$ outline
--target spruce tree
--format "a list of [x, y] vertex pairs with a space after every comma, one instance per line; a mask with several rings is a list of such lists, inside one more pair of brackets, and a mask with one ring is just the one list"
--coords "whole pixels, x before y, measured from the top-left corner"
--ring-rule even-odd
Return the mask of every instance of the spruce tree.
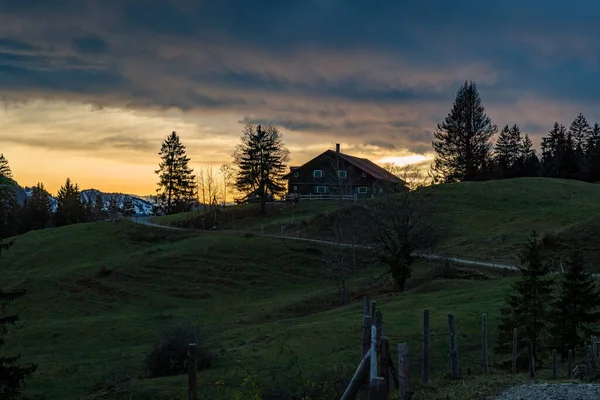
[[[17, 196], [15, 188], [16, 183], [12, 178], [13, 176], [8, 162], [4, 156], [0, 154], [0, 221], [3, 221], [0, 225], [0, 238], [7, 238], [19, 234], [21, 210], [17, 200]], [[2, 246], [2, 239], [0, 239], [0, 246]]]
[[111, 221], [116, 221], [121, 210], [120, 210], [117, 199], [114, 195], [109, 198], [108, 211], [108, 215]]
[[123, 212], [125, 216], [130, 217], [135, 215], [135, 208], [133, 202], [131, 198], [128, 198], [124, 201], [123, 206]]
[[547, 137], [542, 138], [542, 142], [541, 146], [542, 150], [542, 163], [544, 170], [544, 175], [550, 177], [561, 178], [566, 175], [565, 168], [566, 164], [565, 159], [567, 151], [567, 132], [565, 127], [557, 122], [555, 122]]
[[510, 129], [508, 124], [503, 128], [499, 135], [495, 145], [494, 158], [499, 169], [498, 173], [500, 178], [509, 178], [517, 176], [518, 165], [519, 161], [520, 150], [522, 143], [521, 132], [519, 127], [515, 124]]
[[553, 329], [554, 347], [565, 360], [567, 353], [570, 348], [575, 352], [585, 350], [585, 341], [594, 331], [593, 327], [600, 323], [600, 292], [596, 286], [595, 278], [591, 272], [585, 268], [583, 256], [580, 250], [574, 250], [570, 255], [564, 266], [564, 272], [560, 280], [560, 287], [558, 297], [553, 304]]
[[24, 224], [27, 228], [27, 230], [35, 230], [47, 228], [50, 224], [52, 219], [52, 210], [51, 197], [44, 187], [43, 183], [39, 183], [34, 187], [32, 189], [31, 194], [23, 207], [24, 213]]
[[159, 179], [157, 193], [157, 199], [167, 214], [175, 213], [187, 210], [195, 197], [195, 178], [192, 169], [188, 166], [190, 159], [187, 155], [186, 148], [181, 142], [177, 133], [174, 130], [163, 142], [160, 153], [161, 161], [159, 164], [159, 169], [154, 172], [159, 175]]
[[7, 159], [5, 158], [4, 154], [0, 153], [0, 176], [4, 177], [4, 178], [12, 180], [13, 176]]
[[247, 197], [256, 196], [260, 197], [261, 213], [265, 214], [267, 198], [283, 194], [286, 187], [283, 180], [286, 169], [286, 164], [289, 160], [289, 152], [283, 143], [282, 136], [276, 127], [248, 124], [243, 129], [240, 143], [233, 152], [234, 162], [238, 170], [235, 182], [236, 189]]
[[586, 146], [586, 153], [587, 169], [588, 175], [587, 180], [591, 182], [596, 182], [600, 180], [600, 125], [596, 122], [590, 131], [590, 133]]
[[522, 141], [521, 145], [519, 149], [519, 155], [517, 163], [518, 164], [517, 171], [517, 176], [521, 176], [530, 177], [538, 176], [540, 172], [541, 166], [539, 159], [536, 153], [535, 149], [533, 149], [533, 144], [529, 136], [526, 133]]
[[491, 139], [498, 129], [487, 116], [475, 84], [466, 82], [457, 93], [452, 109], [443, 122], [438, 125], [434, 133], [435, 139], [432, 143], [436, 155], [431, 172], [435, 182], [450, 182], [480, 180], [485, 179], [491, 166], [491, 154], [492, 144]]
[[104, 199], [102, 195], [103, 194], [97, 193], [95, 197], [94, 206], [93, 208], [94, 220], [99, 221], [103, 220], [106, 218], [106, 214], [104, 200]]
[[500, 365], [509, 366], [511, 362], [512, 334], [514, 328], [518, 329], [518, 344], [517, 365], [522, 369], [529, 365], [528, 354], [528, 343], [532, 343], [534, 357], [538, 367], [542, 365], [546, 354], [545, 350], [548, 343], [550, 312], [549, 304], [553, 289], [553, 280], [548, 276], [549, 270], [548, 265], [544, 262], [541, 252], [540, 245], [534, 232], [520, 253], [521, 268], [519, 267], [521, 275], [519, 281], [515, 282], [506, 298], [506, 305], [502, 307], [495, 350], [497, 354], [505, 357]]
[[57, 196], [57, 207], [55, 215], [55, 222], [56, 226], [63, 226], [77, 223], [85, 221], [85, 211], [81, 199], [81, 193], [77, 184], [73, 184], [69, 178], [67, 178], [65, 183], [59, 190]]

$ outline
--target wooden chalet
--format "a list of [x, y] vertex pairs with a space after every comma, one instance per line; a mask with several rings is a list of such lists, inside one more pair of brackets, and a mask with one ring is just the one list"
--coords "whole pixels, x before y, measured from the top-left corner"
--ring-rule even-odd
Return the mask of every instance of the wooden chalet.
[[403, 180], [367, 159], [355, 157], [340, 152], [340, 145], [336, 143], [336, 151], [328, 150], [300, 166], [292, 166], [289, 173], [284, 176], [288, 183], [288, 189], [287, 200], [314, 199], [335, 199], [341, 196], [355, 199], [399, 192], [408, 188]]

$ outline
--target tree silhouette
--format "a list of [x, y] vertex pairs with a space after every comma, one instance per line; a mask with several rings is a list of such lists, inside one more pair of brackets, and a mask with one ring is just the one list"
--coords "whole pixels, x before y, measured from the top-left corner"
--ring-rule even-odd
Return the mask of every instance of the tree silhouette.
[[283, 143], [282, 136], [278, 129], [272, 126], [261, 127], [261, 125], [248, 124], [243, 129], [240, 143], [236, 148], [233, 154], [235, 164], [238, 170], [235, 183], [236, 189], [245, 195], [245, 199], [255, 196], [260, 197], [261, 213], [265, 213], [267, 197], [280, 195], [285, 192], [285, 185], [283, 180], [286, 170], [286, 164], [289, 160], [289, 152]]
[[181, 143], [180, 138], [174, 130], [163, 142], [159, 154], [162, 160], [159, 164], [159, 169], [154, 172], [159, 175], [159, 179], [157, 193], [157, 200], [167, 214], [177, 213], [188, 209], [190, 204], [194, 201], [195, 195], [195, 178], [193, 173], [193, 169], [189, 168], [189, 163], [190, 159], [187, 155], [186, 147]]
[[478, 92], [474, 83], [465, 83], [458, 91], [452, 109], [443, 122], [438, 125], [434, 133], [435, 139], [432, 143], [436, 155], [431, 172], [435, 182], [451, 182], [481, 180], [485, 178], [490, 166], [491, 160], [492, 136], [497, 132], [497, 127], [493, 125], [486, 114]]

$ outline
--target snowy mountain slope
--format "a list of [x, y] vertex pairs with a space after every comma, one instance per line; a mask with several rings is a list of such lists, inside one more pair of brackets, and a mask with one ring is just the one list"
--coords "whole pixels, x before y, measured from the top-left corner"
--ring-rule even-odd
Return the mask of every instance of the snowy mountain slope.
[[[132, 201], [136, 215], [140, 216], [145, 215], [152, 215], [153, 203], [138, 196], [119, 193], [104, 193], [96, 189], [86, 189], [81, 192], [81, 200], [94, 204], [97, 195], [101, 195], [103, 198], [104, 208], [107, 209], [111, 198], [116, 198], [118, 206], [122, 208], [125, 202], [129, 199]], [[26, 187], [22, 189], [28, 198], [31, 196], [32, 188]], [[55, 211], [57, 206], [57, 201], [55, 197], [51, 197], [52, 210]]]

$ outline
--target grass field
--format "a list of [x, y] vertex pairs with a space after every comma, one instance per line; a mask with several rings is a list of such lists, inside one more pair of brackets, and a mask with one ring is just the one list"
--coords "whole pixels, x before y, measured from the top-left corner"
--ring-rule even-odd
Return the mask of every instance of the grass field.
[[[557, 245], [549, 250], [574, 248], [573, 243], [580, 243], [590, 248], [587, 252], [589, 261], [600, 262], [593, 249], [600, 245], [600, 185], [570, 180], [543, 178], [519, 178], [506, 180], [482, 182], [466, 182], [426, 187], [413, 195], [421, 205], [426, 219], [433, 225], [439, 239], [432, 251], [446, 256], [518, 265], [517, 249], [536, 230], [540, 239], [547, 235], [551, 238], [556, 238]], [[219, 224], [219, 230], [259, 233], [262, 224], [266, 234], [280, 234], [280, 224], [286, 223], [285, 235], [324, 238], [329, 238], [329, 227], [324, 215], [334, 213], [339, 206], [335, 201], [306, 202], [295, 205], [283, 204], [271, 204], [268, 214], [263, 217], [258, 214], [258, 205], [247, 205], [228, 208]], [[154, 218], [160, 224], [177, 224], [189, 218], [189, 213]], [[382, 200], [377, 199], [359, 203], [355, 208], [368, 207]], [[366, 241], [366, 225], [356, 234]]]
[[[223, 354], [216, 367], [199, 373], [201, 398], [232, 399], [237, 391], [248, 394], [243, 379], [251, 375], [267, 387], [282, 378], [288, 386], [329, 378], [335, 399], [360, 359], [362, 296], [374, 295], [384, 318], [384, 329], [395, 357], [396, 343], [408, 342], [413, 377], [418, 377], [422, 308], [431, 309], [433, 386], [417, 387], [416, 399], [480, 399], [522, 379], [496, 374], [491, 378], [471, 377], [454, 383], [443, 378], [448, 369], [447, 313], [455, 314], [462, 376], [480, 374], [480, 315], [487, 312], [493, 348], [500, 307], [513, 279], [503, 271], [464, 268], [451, 275], [432, 262], [419, 262], [404, 294], [391, 294], [389, 285], [373, 282], [372, 277], [380, 276], [383, 268], [359, 255], [361, 270], [350, 280], [350, 304], [340, 308], [336, 287], [328, 273], [327, 248], [316, 244], [244, 235], [262, 225], [274, 227], [293, 216], [307, 226], [317, 222], [316, 216], [334, 209], [334, 201], [320, 206], [317, 202], [271, 208], [266, 219], [258, 217], [254, 205], [227, 210], [236, 213], [236, 227], [224, 234], [173, 231], [132, 224], [128, 221], [93, 223], [33, 232], [17, 237], [15, 246], [0, 258], [2, 289], [27, 288], [27, 296], [11, 305], [8, 310], [20, 313], [21, 321], [6, 335], [7, 349], [40, 366], [28, 385], [28, 396], [33, 399], [125, 399], [130, 391], [135, 399], [178, 399], [185, 398], [186, 376], [144, 379], [143, 360], [164, 327], [179, 319], [187, 319], [219, 334]], [[593, 253], [597, 219], [586, 218], [600, 212], [600, 186], [568, 181], [537, 179], [520, 179], [505, 181], [448, 185], [427, 188], [423, 192], [430, 218], [439, 225], [444, 237], [438, 248], [456, 256], [513, 261], [514, 247], [534, 229], [569, 246], [582, 239]], [[155, 218], [165, 224], [190, 216], [181, 215]], [[571, 238], [571, 244], [560, 238]]]
[[[427, 279], [432, 265], [418, 264], [412, 290], [402, 295], [386, 295], [383, 289], [368, 285], [368, 277], [381, 274], [376, 266], [367, 267], [351, 284], [352, 304], [339, 308], [334, 284], [328, 277], [323, 264], [323, 248], [309, 244], [231, 235], [192, 234], [146, 227], [121, 222], [85, 224], [34, 232], [18, 237], [15, 246], [1, 258], [4, 289], [27, 287], [28, 295], [10, 307], [21, 315], [21, 321], [6, 338], [12, 352], [21, 352], [23, 360], [39, 363], [39, 370], [29, 384], [28, 395], [40, 399], [116, 398], [115, 392], [102, 392], [112, 384], [125, 390], [119, 381], [124, 377], [141, 378], [142, 362], [160, 331], [168, 322], [178, 318], [189, 319], [219, 333], [225, 352], [217, 368], [199, 373], [202, 394], [214, 398], [231, 398], [247, 373], [235, 374], [234, 367], [239, 364], [265, 383], [276, 375], [298, 380], [298, 366], [304, 376], [321, 375], [329, 369], [342, 368], [341, 378], [359, 361], [362, 305], [360, 299], [367, 293], [382, 293], [377, 300], [393, 349], [398, 342], [407, 341], [417, 355], [419, 350], [421, 309], [428, 306], [432, 311], [433, 374], [440, 376], [446, 371], [446, 314], [454, 312], [460, 332], [461, 354], [477, 370], [480, 313], [488, 312], [492, 328], [506, 289], [511, 281], [492, 271], [474, 272], [471, 279]], [[135, 399], [168, 399], [185, 397], [185, 375], [167, 378], [137, 379], [134, 387]], [[298, 357], [298, 365], [290, 364], [294, 357]]]

